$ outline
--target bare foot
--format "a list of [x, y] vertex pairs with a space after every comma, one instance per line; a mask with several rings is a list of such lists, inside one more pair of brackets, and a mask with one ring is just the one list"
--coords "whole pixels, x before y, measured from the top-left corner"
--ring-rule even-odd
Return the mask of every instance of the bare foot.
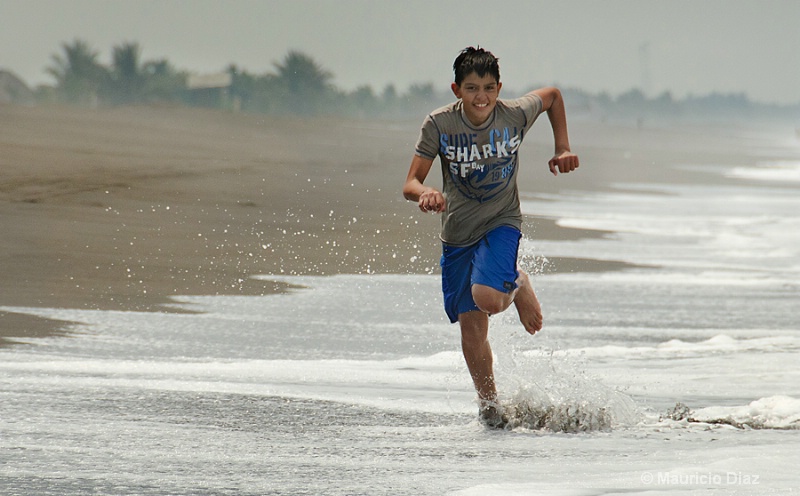
[[509, 422], [509, 420], [503, 409], [496, 401], [490, 402], [486, 402], [482, 401], [479, 411], [479, 420], [487, 429], [505, 429]]
[[540, 304], [531, 284], [528, 275], [520, 270], [517, 282], [518, 288], [514, 301], [520, 320], [526, 331], [532, 335], [542, 329], [543, 321], [542, 313]]

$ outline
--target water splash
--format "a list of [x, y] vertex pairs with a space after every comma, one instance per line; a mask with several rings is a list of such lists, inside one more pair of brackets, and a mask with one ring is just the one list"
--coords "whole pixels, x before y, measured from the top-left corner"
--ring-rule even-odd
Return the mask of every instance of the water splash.
[[515, 365], [501, 368], [506, 393], [499, 393], [511, 427], [569, 433], [603, 431], [634, 424], [639, 420], [639, 412], [634, 402], [629, 396], [587, 376], [572, 364], [561, 362], [551, 355], [537, 357], [542, 363], [537, 366], [517, 360]]
[[[589, 375], [583, 362], [585, 357], [558, 353], [544, 345], [539, 336], [532, 338], [526, 334], [518, 320], [517, 313], [513, 307], [502, 314], [494, 317], [490, 322], [490, 332], [495, 358], [495, 375], [499, 389], [499, 399], [509, 420], [509, 427], [571, 433], [612, 430], [612, 428], [633, 425], [641, 421], [641, 415], [633, 400], [627, 395]], [[528, 251], [528, 256], [521, 259], [521, 267], [531, 275], [541, 272], [547, 260], [534, 256]]]
[[529, 349], [531, 345], [536, 346], [521, 330], [520, 323], [506, 324], [503, 320], [493, 323], [490, 332], [494, 334], [493, 345], [495, 356], [495, 375], [498, 383], [500, 400], [508, 417], [511, 428], [519, 428], [572, 433], [610, 430], [614, 428], [634, 425], [641, 420], [641, 415], [635, 403], [628, 395], [588, 374], [583, 357], [560, 354], [544, 348]]
[[557, 432], [573, 433], [595, 431], [606, 431], [611, 429], [614, 422], [614, 417], [611, 411], [605, 407], [591, 404], [585, 401], [574, 403], [546, 404], [539, 398], [529, 397], [522, 392], [518, 392], [506, 408], [506, 414], [509, 420], [510, 429], [519, 428]]

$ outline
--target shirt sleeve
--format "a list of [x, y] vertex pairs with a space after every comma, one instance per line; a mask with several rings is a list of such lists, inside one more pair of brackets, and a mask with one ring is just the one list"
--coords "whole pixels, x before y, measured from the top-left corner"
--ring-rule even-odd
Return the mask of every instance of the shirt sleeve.
[[542, 111], [543, 107], [543, 103], [540, 97], [533, 93], [529, 93], [515, 100], [525, 116], [525, 122], [524, 129], [527, 131], [533, 124]]
[[428, 115], [423, 122], [415, 148], [415, 153], [419, 156], [433, 160], [438, 154], [439, 146], [439, 131], [437, 126], [431, 115]]

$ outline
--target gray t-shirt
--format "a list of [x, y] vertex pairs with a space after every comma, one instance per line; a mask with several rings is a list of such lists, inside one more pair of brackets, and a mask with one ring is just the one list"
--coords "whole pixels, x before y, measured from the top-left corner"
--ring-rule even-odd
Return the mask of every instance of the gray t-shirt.
[[498, 100], [492, 116], [479, 128], [474, 127], [463, 113], [461, 100], [431, 112], [423, 122], [415, 153], [419, 156], [433, 160], [437, 155], [440, 159], [447, 210], [443, 213], [441, 239], [446, 243], [459, 246], [472, 245], [486, 233], [498, 226], [505, 225], [521, 228], [522, 220], [517, 184], [518, 150], [524, 136], [542, 110], [542, 100], [531, 93], [514, 100]]

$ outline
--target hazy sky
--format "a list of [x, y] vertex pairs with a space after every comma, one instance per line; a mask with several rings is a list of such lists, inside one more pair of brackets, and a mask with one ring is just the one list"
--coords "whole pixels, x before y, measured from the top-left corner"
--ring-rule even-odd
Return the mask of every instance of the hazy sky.
[[460, 49], [468, 45], [482, 45], [500, 57], [502, 78], [506, 89], [522, 90], [542, 83], [607, 92], [615, 96], [634, 87], [645, 88], [650, 96], [669, 90], [676, 97], [722, 92], [744, 92], [755, 101], [800, 104], [800, 0], [606, 0], [602, 1], [466, 0], [327, 0], [0, 0], [0, 67], [14, 71], [31, 85], [52, 81], [44, 70], [62, 44], [80, 37], [100, 54], [100, 62], [109, 63], [112, 46], [128, 41], [139, 42], [144, 60], [166, 58], [180, 69], [201, 73], [221, 71], [232, 62], [256, 75], [274, 71], [274, 67], [292, 48], [306, 53], [334, 75], [334, 85], [349, 91], [367, 83], [378, 93], [390, 82], [401, 92], [415, 82], [433, 82], [438, 88], [447, 89], [452, 78], [451, 64]]

